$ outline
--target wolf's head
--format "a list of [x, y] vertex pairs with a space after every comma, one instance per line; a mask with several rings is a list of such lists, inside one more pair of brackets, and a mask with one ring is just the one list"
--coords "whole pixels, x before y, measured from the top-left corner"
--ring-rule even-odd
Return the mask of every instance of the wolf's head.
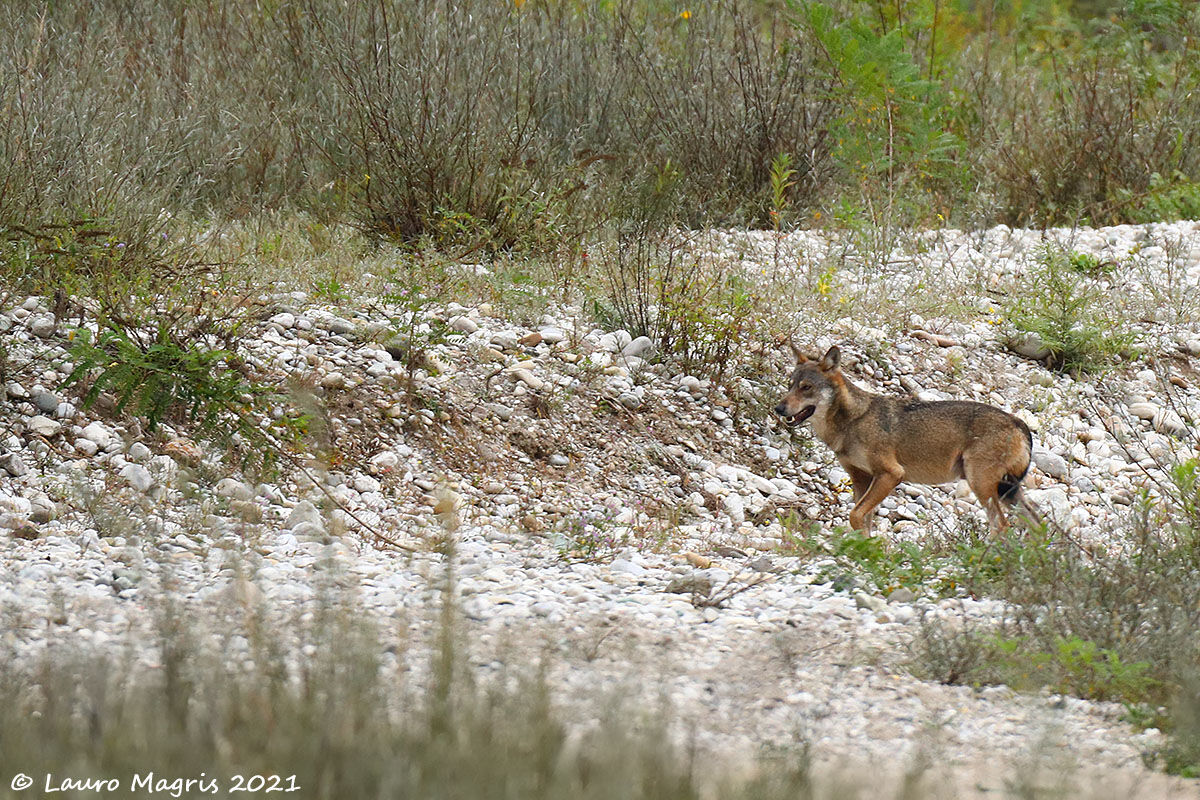
[[788, 426], [798, 425], [818, 411], [823, 411], [834, 401], [837, 383], [841, 378], [839, 370], [840, 352], [836, 346], [831, 347], [820, 359], [811, 359], [798, 349], [793, 342], [792, 349], [796, 359], [796, 366], [791, 379], [789, 391], [775, 408], [775, 413], [781, 417]]

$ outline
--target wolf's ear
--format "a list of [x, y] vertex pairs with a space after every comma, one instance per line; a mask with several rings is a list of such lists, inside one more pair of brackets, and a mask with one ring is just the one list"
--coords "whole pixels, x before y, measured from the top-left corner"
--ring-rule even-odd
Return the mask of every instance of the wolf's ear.
[[823, 372], [830, 372], [836, 370], [840, 363], [840, 350], [836, 345], [831, 347], [820, 360], [819, 367]]
[[809, 361], [808, 357], [798, 348], [794, 341], [789, 337], [788, 342], [797, 364], [802, 364]]

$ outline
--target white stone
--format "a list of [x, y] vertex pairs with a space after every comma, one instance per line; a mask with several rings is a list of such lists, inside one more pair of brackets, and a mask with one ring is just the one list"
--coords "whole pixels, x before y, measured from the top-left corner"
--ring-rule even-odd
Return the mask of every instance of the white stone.
[[543, 342], [550, 345], [554, 345], [567, 340], [567, 334], [560, 328], [552, 326], [539, 329]]
[[745, 520], [745, 503], [742, 497], [738, 494], [729, 494], [723, 500], [723, 508], [730, 518], [735, 524], [739, 524]]
[[142, 465], [129, 463], [125, 465], [120, 471], [120, 475], [126, 479], [132, 487], [143, 493], [148, 492], [154, 487], [155, 483], [154, 479], [150, 472]]
[[631, 341], [622, 348], [621, 353], [625, 358], [640, 357], [644, 357], [652, 351], [654, 347], [652, 340], [645, 336], [640, 336]]
[[636, 576], [643, 576], [647, 570], [643, 567], [626, 559], [614, 559], [609, 566], [611, 572], [619, 574], [626, 574]]
[[513, 369], [509, 374], [514, 378], [535, 391], [539, 391], [544, 388], [545, 382], [526, 369]]
[[220, 479], [214, 488], [215, 493], [219, 496], [239, 500], [248, 500], [252, 498], [254, 494], [252, 489], [242, 482], [230, 477]]
[[57, 326], [54, 317], [50, 315], [39, 315], [32, 318], [28, 323], [30, 332], [41, 338], [48, 338], [53, 335]]
[[619, 353], [627, 345], [633, 341], [633, 337], [625, 330], [619, 330], [614, 332], [605, 334], [600, 337], [599, 344], [600, 348], [610, 353]]
[[1071, 520], [1072, 504], [1065, 490], [1057, 486], [1045, 489], [1036, 489], [1026, 492], [1029, 501], [1052, 521], [1057, 524], [1064, 527], [1070, 524]]
[[135, 442], [128, 447], [127, 455], [130, 460], [137, 463], [143, 463], [147, 461], [152, 457], [152, 453], [148, 447], [142, 442]]
[[1009, 342], [1010, 349], [1022, 356], [1034, 360], [1040, 360], [1045, 358], [1050, 354], [1050, 350], [1044, 343], [1041, 337], [1034, 333], [1030, 332], [1013, 337]]
[[106, 448], [117, 440], [116, 434], [106, 427], [103, 423], [97, 421], [91, 423], [84, 428], [82, 433], [83, 437], [93, 442], [100, 448]]
[[48, 438], [51, 438], [59, 434], [62, 428], [61, 423], [42, 415], [38, 415], [31, 418], [28, 423], [28, 430], [36, 435]]
[[464, 316], [458, 316], [450, 319], [449, 326], [456, 331], [466, 334], [472, 334], [479, 330], [479, 325], [468, 317]]
[[1129, 413], [1138, 418], [1144, 420], [1153, 420], [1156, 414], [1160, 412], [1160, 407], [1151, 402], [1146, 401], [1132, 402], [1128, 407]]
[[285, 524], [286, 527], [293, 530], [302, 524], [309, 524], [323, 527], [323, 521], [320, 513], [313, 503], [307, 500], [302, 500], [293, 508], [286, 519]]

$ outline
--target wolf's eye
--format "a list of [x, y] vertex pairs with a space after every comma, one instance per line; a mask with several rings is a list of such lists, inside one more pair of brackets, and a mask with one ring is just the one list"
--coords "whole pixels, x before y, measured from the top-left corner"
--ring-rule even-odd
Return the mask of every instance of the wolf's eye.
[[801, 384], [797, 387], [801, 391], [807, 391], [812, 388], [811, 384], [806, 382]]

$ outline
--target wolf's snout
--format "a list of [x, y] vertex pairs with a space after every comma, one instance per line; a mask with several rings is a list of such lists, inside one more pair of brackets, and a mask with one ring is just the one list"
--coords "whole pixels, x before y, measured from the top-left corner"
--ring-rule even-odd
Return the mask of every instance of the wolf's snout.
[[810, 417], [815, 410], [815, 406], [811, 406], [796, 413], [789, 413], [786, 399], [776, 406], [774, 410], [777, 415], [790, 427], [798, 425]]

